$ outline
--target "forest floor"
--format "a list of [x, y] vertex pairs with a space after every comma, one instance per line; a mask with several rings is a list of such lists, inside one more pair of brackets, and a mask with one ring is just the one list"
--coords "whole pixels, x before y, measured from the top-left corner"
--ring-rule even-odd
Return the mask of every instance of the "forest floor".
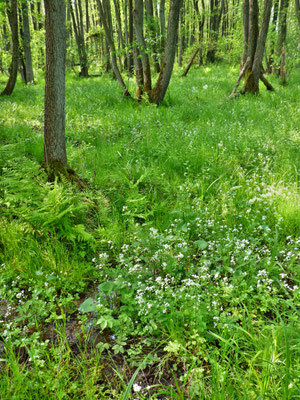
[[[160, 107], [123, 98], [117, 83], [106, 77], [83, 79], [68, 75], [66, 85], [66, 133], [69, 166], [88, 184], [83, 191], [66, 182], [49, 183], [41, 167], [43, 153], [43, 78], [34, 86], [17, 85], [12, 96], [0, 98], [0, 398], [5, 400], [50, 399], [214, 399], [300, 399], [299, 246], [299, 194], [298, 190], [300, 106], [299, 71], [292, 71], [287, 87], [282, 87], [274, 77], [269, 78], [277, 91], [268, 93], [263, 87], [258, 97], [244, 96], [228, 99], [239, 70], [226, 64], [192, 69], [186, 79], [175, 74], [164, 102]], [[134, 83], [130, 80], [130, 89], [134, 92]]]

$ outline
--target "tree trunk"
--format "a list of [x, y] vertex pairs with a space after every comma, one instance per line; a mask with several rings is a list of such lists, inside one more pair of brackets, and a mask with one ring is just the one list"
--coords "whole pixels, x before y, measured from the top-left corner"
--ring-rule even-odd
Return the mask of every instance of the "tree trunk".
[[269, 64], [268, 73], [271, 73], [273, 69], [274, 60], [275, 44], [276, 27], [277, 25], [278, 12], [279, 0], [275, 0], [274, 2], [273, 11], [273, 15], [271, 24], [270, 29], [271, 30], [270, 45], [269, 57], [268, 64]]
[[[243, 47], [247, 49], [247, 55], [246, 60], [241, 69], [239, 78], [237, 84], [234, 89], [231, 96], [233, 96], [241, 78], [245, 71], [245, 79], [244, 86], [241, 92], [243, 94], [247, 92], [254, 94], [259, 93], [259, 80], [262, 80], [270, 91], [272, 87], [262, 75], [262, 63], [265, 50], [265, 46], [269, 24], [272, 5], [272, 0], [264, 0], [264, 8], [259, 33], [258, 30], [258, 19], [259, 13], [258, 0], [248, 0], [250, 1], [244, 0], [244, 17], [249, 14], [249, 21], [248, 42], [247, 47]], [[247, 23], [246, 18], [244, 18], [244, 23]], [[246, 32], [246, 28], [244, 26], [244, 33]]]
[[25, 76], [26, 83], [34, 83], [34, 78], [32, 64], [31, 48], [30, 43], [30, 32], [28, 14], [28, 4], [25, 0], [22, 4], [22, 9], [23, 31], [23, 43], [24, 53], [25, 71], [26, 75]]
[[179, 49], [178, 60], [178, 64], [181, 68], [182, 64], [182, 61], [183, 55], [185, 48], [185, 39], [186, 41], [185, 34], [185, 22], [184, 7], [182, 7], [180, 11], [179, 24]]
[[53, 170], [64, 174], [66, 170], [67, 162], [65, 139], [65, 62], [66, 50], [65, 33], [66, 11], [65, 2], [60, 0], [45, 0], [45, 17], [46, 39], [46, 64], [45, 87], [45, 107], [44, 130], [44, 163], [47, 169]]
[[79, 75], [86, 77], [88, 76], [88, 64], [86, 51], [84, 34], [82, 9], [81, 0], [77, 0], [75, 1], [69, 0], [69, 6], [71, 14], [73, 24], [73, 28], [77, 46], [80, 65], [81, 69]]
[[160, 0], [159, 12], [160, 24], [161, 40], [160, 51], [161, 55], [164, 51], [165, 43], [166, 32], [165, 19], [165, 0]]
[[147, 31], [150, 38], [151, 43], [152, 55], [153, 63], [155, 72], [160, 72], [160, 67], [157, 55], [157, 42], [156, 44], [157, 37], [156, 26], [156, 22], [154, 18], [153, 5], [153, 1], [151, 0], [145, 0]]
[[143, 0], [135, 0], [135, 4], [133, 13], [135, 32], [141, 58], [143, 69], [143, 73], [144, 89], [146, 93], [150, 92], [152, 87], [151, 82], [151, 74], [149, 58], [146, 52], [146, 46], [144, 38], [143, 27], [143, 15], [144, 9], [143, 4]]
[[177, 40], [178, 33], [179, 17], [181, 7], [182, 3], [182, 0], [170, 0], [170, 9], [168, 21], [168, 26], [166, 44], [165, 51], [161, 67], [161, 71], [157, 82], [154, 88], [150, 93], [149, 97], [151, 102], [158, 104], [163, 100], [167, 90], [171, 77], [173, 69], [175, 57]]
[[105, 35], [106, 39], [109, 49], [111, 64], [113, 71], [115, 77], [120, 85], [124, 90], [124, 96], [130, 96], [127, 88], [124, 82], [118, 66], [113, 36], [111, 20], [111, 16], [108, 8], [109, 4], [106, 3], [110, 0], [97, 0], [99, 15], [103, 25], [105, 31]]
[[9, 95], [13, 92], [15, 85], [17, 77], [19, 57], [19, 51], [18, 28], [17, 4], [17, 0], [6, 0], [7, 10], [8, 17], [12, 35], [12, 62], [10, 71], [10, 75], [6, 86], [4, 90], [2, 91], [1, 95]]
[[86, 25], [86, 32], [88, 33], [90, 29], [90, 24], [89, 9], [89, 4], [88, 0], [85, 0], [85, 9]]
[[275, 70], [278, 75], [282, 78], [284, 83], [286, 83], [286, 71], [285, 60], [286, 44], [287, 26], [287, 22], [288, 4], [289, 6], [288, 0], [281, 0], [280, 6], [279, 23], [279, 32], [277, 48], [276, 54], [279, 61], [277, 65]]
[[129, 49], [128, 64], [128, 69], [130, 74], [132, 74], [134, 69], [134, 64], [132, 48], [133, 50], [133, 37], [134, 33], [133, 20], [133, 2], [132, 0], [128, 0], [128, 24], [129, 24], [128, 29], [128, 36], [129, 34], [128, 40], [129, 38], [128, 46], [130, 50]]
[[209, 48], [207, 54], [207, 60], [211, 62], [215, 61], [216, 46], [218, 38], [219, 30], [220, 23], [224, 8], [224, 0], [221, 0], [221, 3], [219, 8], [218, 0], [210, 0], [211, 13], [210, 18], [210, 22], [209, 43]]
[[[122, 32], [122, 27], [120, 9], [120, 5], [118, 0], [114, 0], [115, 13], [118, 29], [118, 37], [122, 50], [123, 54], [125, 55], [125, 45]], [[125, 63], [126, 65], [126, 56], [125, 59], [124, 65]]]

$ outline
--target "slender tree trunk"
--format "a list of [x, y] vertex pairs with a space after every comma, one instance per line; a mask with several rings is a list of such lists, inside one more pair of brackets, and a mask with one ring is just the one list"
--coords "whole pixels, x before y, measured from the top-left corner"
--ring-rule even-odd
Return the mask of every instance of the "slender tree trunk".
[[[121, 20], [120, 7], [119, 0], [114, 0], [115, 14], [117, 23], [118, 31], [118, 38], [120, 45], [122, 49], [122, 53], [125, 55], [125, 44], [122, 32], [122, 25]], [[125, 56], [125, 61], [124, 64], [126, 64], [126, 58]]]
[[23, 39], [24, 57], [26, 76], [26, 83], [34, 83], [34, 78], [32, 64], [31, 48], [30, 43], [30, 32], [28, 14], [28, 4], [25, 0], [22, 4], [22, 9], [23, 31]]
[[9, 95], [13, 92], [15, 85], [17, 77], [19, 57], [19, 51], [18, 28], [17, 4], [17, 0], [6, 0], [7, 10], [8, 17], [12, 35], [12, 62], [10, 71], [10, 75], [6, 86], [4, 90], [2, 91], [1, 95]]
[[287, 22], [288, 4], [289, 6], [288, 0], [281, 0], [280, 6], [279, 25], [279, 32], [277, 48], [277, 58], [279, 61], [278, 65], [279, 64], [276, 68], [276, 73], [283, 79], [283, 83], [286, 84], [286, 66], [285, 62], [286, 54], [286, 44], [287, 26]]
[[79, 75], [86, 77], [88, 76], [88, 66], [87, 55], [86, 51], [84, 34], [82, 9], [81, 0], [77, 0], [73, 2], [73, 0], [69, 0], [69, 6], [71, 14], [73, 24], [73, 28], [77, 46], [80, 65], [81, 69]]
[[109, 48], [111, 63], [114, 75], [120, 85], [124, 90], [124, 96], [130, 96], [127, 88], [124, 82], [118, 66], [113, 36], [111, 20], [111, 16], [109, 13], [108, 4], [106, 3], [110, 0], [97, 0], [99, 13], [100, 18], [104, 27], [106, 40]]
[[155, 72], [159, 72], [160, 71], [160, 67], [157, 54], [157, 42], [156, 44], [157, 36], [156, 21], [155, 21], [153, 9], [153, 1], [151, 0], [145, 0], [146, 16], [146, 22], [147, 32], [151, 42], [152, 58]]
[[272, 4], [272, 0], [264, 0], [264, 8], [262, 18], [261, 27], [258, 35], [257, 36], [258, 24], [258, 12], [259, 14], [258, 4], [257, 0], [250, 0], [250, 15], [249, 34], [248, 55], [247, 59], [248, 65], [246, 72], [245, 83], [243, 88], [242, 93], [249, 92], [255, 94], [259, 92], [259, 81], [262, 69], [262, 62], [265, 49], [265, 45], [267, 36], [270, 18]]
[[243, 53], [241, 61], [241, 65], [240, 67], [242, 71], [243, 66], [244, 66], [247, 59], [248, 50], [249, 34], [249, 0], [244, 0], [243, 5]]
[[86, 25], [86, 32], [88, 33], [90, 29], [90, 20], [89, 13], [90, 15], [89, 8], [89, 3], [88, 5], [89, 1], [87, 0], [85, 0], [85, 9]]
[[268, 73], [271, 73], [273, 69], [274, 60], [275, 44], [276, 26], [277, 24], [278, 14], [279, 0], [275, 0], [274, 2], [273, 11], [273, 15], [271, 24], [270, 29], [271, 36], [270, 39], [270, 47], [268, 65], [269, 63]]
[[63, 173], [66, 171], [67, 161], [65, 138], [65, 55], [66, 51], [65, 34], [66, 9], [64, 0], [45, 0], [45, 17], [46, 39], [46, 64], [45, 87], [45, 106], [44, 139], [44, 163], [47, 169]]
[[181, 9], [180, 13], [179, 22], [179, 49], [178, 60], [178, 64], [181, 68], [182, 64], [182, 61], [183, 55], [185, 48], [185, 39], [186, 41], [185, 34], [185, 26], [184, 5]]
[[148, 55], [146, 51], [146, 46], [144, 38], [143, 27], [143, 13], [144, 9], [143, 4], [143, 0], [135, 0], [135, 5], [133, 14], [134, 18], [134, 23], [136, 36], [143, 67], [143, 74], [144, 88], [145, 92], [149, 94], [151, 90], [151, 75], [150, 64]]
[[128, 0], [128, 25], [129, 24], [128, 28], [129, 40], [128, 44], [129, 50], [128, 65], [128, 69], [130, 74], [133, 74], [134, 69], [133, 50], [133, 38], [134, 34], [133, 19], [133, 2], [132, 0]]
[[153, 89], [150, 93], [149, 97], [151, 102], [158, 104], [162, 102], [166, 93], [171, 77], [173, 69], [176, 51], [177, 38], [178, 34], [179, 16], [182, 3], [182, 0], [170, 0], [170, 9], [168, 21], [168, 27], [166, 43], [165, 51], [161, 67], [161, 71], [157, 82]]
[[165, 45], [166, 32], [165, 19], [165, 0], [160, 0], [159, 13], [160, 24], [161, 42], [160, 49], [160, 53], [163, 54]]

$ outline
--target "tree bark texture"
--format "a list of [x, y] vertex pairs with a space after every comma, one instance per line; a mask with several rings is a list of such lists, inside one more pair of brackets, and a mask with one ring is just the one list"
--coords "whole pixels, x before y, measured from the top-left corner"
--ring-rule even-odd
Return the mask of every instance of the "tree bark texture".
[[17, 0], [6, 0], [7, 10], [8, 17], [12, 35], [12, 61], [9, 78], [7, 84], [5, 88], [0, 95], [11, 95], [14, 89], [17, 77], [19, 57], [19, 48], [18, 29]]
[[47, 168], [58, 170], [66, 168], [67, 164], [67, 160], [65, 140], [65, 67], [66, 45], [65, 39], [66, 31], [65, 20], [66, 22], [66, 9], [64, 0], [45, 0], [45, 17], [46, 39], [46, 64], [45, 87], [45, 107], [44, 130], [44, 163]]

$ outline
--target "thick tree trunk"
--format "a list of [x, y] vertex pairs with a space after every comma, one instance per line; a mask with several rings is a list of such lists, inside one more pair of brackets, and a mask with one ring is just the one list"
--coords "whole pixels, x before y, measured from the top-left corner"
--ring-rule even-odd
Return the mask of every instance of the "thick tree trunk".
[[173, 69], [175, 57], [177, 40], [180, 10], [182, 4], [182, 0], [170, 0], [170, 9], [168, 21], [168, 27], [166, 43], [165, 51], [161, 67], [161, 71], [157, 82], [154, 88], [150, 93], [149, 97], [151, 102], [158, 104], [163, 100], [167, 90], [171, 77]]
[[25, 73], [26, 71], [25, 77], [26, 83], [34, 83], [34, 78], [32, 64], [31, 48], [30, 43], [30, 32], [28, 14], [28, 4], [25, 0], [22, 4], [22, 9], [23, 31], [23, 43], [24, 53]]
[[6, 86], [4, 90], [2, 91], [1, 95], [9, 95], [13, 92], [15, 85], [17, 77], [19, 57], [19, 51], [18, 28], [17, 4], [17, 0], [6, 0], [7, 10], [8, 17], [12, 35], [12, 62], [10, 71], [10, 75]]
[[47, 169], [53, 170], [59, 172], [64, 173], [67, 165], [67, 160], [65, 140], [65, 55], [66, 51], [65, 32], [66, 11], [65, 2], [61, 0], [45, 0], [45, 17], [46, 39], [46, 64], [45, 87], [45, 110], [44, 133], [44, 163]]

